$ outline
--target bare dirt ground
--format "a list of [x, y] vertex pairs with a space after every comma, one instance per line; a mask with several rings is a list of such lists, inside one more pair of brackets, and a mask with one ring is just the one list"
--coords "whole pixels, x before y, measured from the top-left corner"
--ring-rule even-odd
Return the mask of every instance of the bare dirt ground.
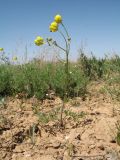
[[[52, 110], [58, 109], [61, 105], [61, 100], [57, 97], [51, 101], [47, 99], [42, 102], [34, 98], [29, 99], [25, 99], [18, 96], [15, 98], [7, 97], [4, 105], [0, 109], [0, 160], [120, 160], [120, 147], [116, 141], [117, 129], [116, 125], [120, 118], [119, 103], [114, 101], [107, 95], [99, 91], [104, 86], [97, 82], [92, 84], [88, 87], [89, 93], [84, 101], [79, 97], [69, 101], [65, 106], [64, 123], [64, 127], [61, 128], [59, 124], [59, 119], [49, 119], [49, 123], [40, 123], [41, 118], [39, 112], [43, 112], [47, 114]], [[45, 116], [46, 115], [42, 115], [44, 121]]]

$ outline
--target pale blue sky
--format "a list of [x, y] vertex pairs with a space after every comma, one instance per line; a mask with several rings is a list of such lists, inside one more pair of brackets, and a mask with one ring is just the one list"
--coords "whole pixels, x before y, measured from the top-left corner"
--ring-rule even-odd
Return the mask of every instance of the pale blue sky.
[[58, 13], [62, 15], [64, 23], [67, 27], [72, 39], [71, 48], [71, 57], [76, 60], [77, 55], [77, 51], [80, 47], [82, 43], [88, 53], [91, 51], [97, 56], [100, 57], [107, 53], [111, 53], [115, 51], [119, 56], [120, 54], [120, 10], [120, 0], [0, 0], [0, 47], [4, 47], [6, 52], [12, 55], [19, 54], [17, 55], [22, 56], [25, 49], [26, 43], [28, 46], [28, 52], [29, 57], [33, 57], [37, 54], [32, 51], [38, 51], [38, 49], [33, 42], [36, 36], [39, 35], [45, 37], [51, 36], [61, 42], [60, 36], [57, 32], [55, 33], [49, 33], [49, 25], [53, 20], [54, 15], [58, 14]]

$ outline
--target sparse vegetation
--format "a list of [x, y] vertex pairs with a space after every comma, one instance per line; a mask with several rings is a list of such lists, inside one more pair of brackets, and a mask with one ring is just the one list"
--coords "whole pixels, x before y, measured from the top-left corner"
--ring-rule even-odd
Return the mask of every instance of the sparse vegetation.
[[38, 119], [39, 123], [43, 123], [44, 124], [49, 122], [50, 121], [58, 120], [58, 114], [60, 110], [60, 108], [55, 109], [52, 110], [48, 113], [41, 112], [37, 112], [36, 114], [38, 117]]
[[[84, 151], [94, 152], [99, 149], [100, 154], [93, 158], [100, 157], [102, 159], [106, 159], [102, 157], [112, 156], [112, 147], [114, 142], [115, 148], [119, 147], [120, 143], [120, 128], [119, 123], [113, 122], [113, 119], [119, 119], [119, 105], [116, 110], [115, 102], [119, 103], [120, 77], [119, 63], [120, 59], [118, 55], [110, 58], [98, 59], [93, 56], [88, 58], [85, 54], [80, 56], [81, 58], [76, 62], [69, 62], [70, 81], [69, 82], [69, 100], [64, 105], [62, 117], [64, 123], [64, 127], [60, 127], [60, 116], [62, 100], [64, 96], [65, 82], [65, 78], [64, 61], [46, 61], [39, 59], [34, 60], [24, 64], [14, 64], [10, 63], [9, 65], [5, 62], [0, 65], [0, 133], [1, 139], [0, 146], [2, 158], [4, 157], [3, 152], [7, 153], [8, 157], [14, 154], [13, 151], [22, 153], [23, 152], [16, 149], [23, 145], [29, 144], [29, 147], [27, 147], [23, 147], [22, 151], [28, 148], [31, 152], [35, 152], [29, 148], [35, 148], [36, 151], [38, 146], [43, 148], [45, 155], [49, 152], [51, 146], [54, 152], [59, 151], [62, 158], [66, 154], [69, 158], [77, 156], [80, 157], [84, 157]], [[108, 144], [109, 137], [111, 137], [112, 132], [108, 131], [110, 126], [112, 130], [112, 121], [115, 125], [115, 131], [117, 131], [112, 140]], [[105, 151], [106, 146], [111, 149], [110, 153], [105, 155], [101, 154]], [[93, 137], [101, 136], [101, 144], [96, 140]], [[111, 114], [110, 107], [114, 109], [115, 114]], [[105, 117], [109, 122], [109, 126], [105, 123]], [[58, 97], [59, 103], [56, 104], [55, 101]], [[92, 134], [91, 126], [95, 130]], [[92, 139], [95, 144], [90, 144]], [[9, 137], [4, 133], [10, 133]], [[119, 154], [116, 148], [115, 153]], [[9, 102], [9, 97], [13, 98]], [[104, 137], [107, 140], [103, 142]], [[101, 62], [102, 64], [102, 73], [101, 70]], [[27, 102], [32, 99], [34, 101]], [[64, 154], [63, 150], [67, 150]], [[96, 132], [98, 129], [100, 133]], [[81, 156], [80, 150], [83, 154]], [[85, 147], [89, 145], [89, 148]], [[9, 151], [11, 155], [8, 155]], [[57, 136], [58, 143], [56, 140]], [[61, 137], [59, 141], [59, 136]], [[48, 140], [50, 144], [47, 143]], [[90, 158], [88, 154], [88, 159]], [[104, 134], [103, 128], [105, 132]]]
[[87, 114], [83, 112], [77, 113], [73, 112], [69, 110], [66, 110], [64, 111], [65, 115], [70, 117], [75, 121], [79, 121], [79, 119], [84, 117], [84, 116]]

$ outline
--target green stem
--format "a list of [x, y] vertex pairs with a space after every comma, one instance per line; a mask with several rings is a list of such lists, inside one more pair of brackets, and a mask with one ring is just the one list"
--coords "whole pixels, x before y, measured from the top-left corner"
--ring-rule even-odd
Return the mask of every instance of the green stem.
[[56, 43], [55, 45], [54, 43], [55, 46], [59, 48], [65, 52], [66, 52], [66, 50], [60, 46]]
[[69, 87], [68, 89], [69, 85], [68, 87], [69, 79], [69, 58], [68, 60], [70, 46], [69, 42], [66, 40], [66, 38], [63, 33], [59, 30], [60, 35], [61, 34], [65, 41], [66, 45], [66, 62], [65, 66], [66, 78], [66, 92], [65, 90], [66, 93], [64, 94], [67, 94], [68, 97], [68, 91]]
[[68, 44], [67, 42], [68, 46], [68, 54], [70, 50], [70, 43], [71, 39], [65, 26], [62, 22], [61, 24], [63, 27], [65, 31], [68, 38]]
[[64, 24], [62, 22], [61, 24], [63, 27], [66, 33], [68, 38], [70, 38], [67, 30]]
[[65, 41], [66, 45], [66, 51], [68, 48], [68, 44], [66, 38], [63, 33], [59, 30], [58, 31], [61, 35]]
[[68, 58], [69, 52], [67, 50], [66, 55], [66, 90], [67, 96], [68, 98], [68, 92], [69, 86], [68, 82], [69, 84], [69, 62]]

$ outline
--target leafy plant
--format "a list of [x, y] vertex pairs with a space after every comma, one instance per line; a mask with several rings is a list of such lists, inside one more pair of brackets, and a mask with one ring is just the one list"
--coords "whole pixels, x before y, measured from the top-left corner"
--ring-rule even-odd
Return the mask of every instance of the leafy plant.
[[[53, 22], [50, 24], [49, 28], [51, 32], [55, 32], [58, 31], [62, 37], [65, 43], [65, 48], [60, 46], [56, 41], [51, 38], [47, 38], [46, 41], [47, 42], [49, 46], [53, 45], [58, 48], [62, 50], [65, 54], [65, 66], [64, 70], [65, 74], [63, 75], [65, 75], [64, 82], [65, 83], [64, 87], [63, 94], [62, 99], [63, 97], [63, 102], [66, 101], [69, 95], [69, 90], [70, 92], [69, 88], [70, 88], [69, 84], [70, 80], [69, 67], [69, 59], [70, 45], [71, 39], [65, 26], [62, 19], [61, 15], [56, 15]], [[38, 35], [34, 41], [37, 46], [40, 46], [44, 44], [45, 42], [43, 38], [39, 36]], [[63, 125], [62, 115], [63, 111], [64, 105], [65, 104], [63, 103], [63, 105], [61, 109], [61, 119], [60, 121], [62, 127]], [[60, 24], [62, 26], [65, 32], [65, 34], [63, 34], [63, 33], [59, 28]]]
[[69, 110], [65, 110], [64, 112], [66, 116], [68, 116], [72, 117], [74, 121], [78, 121], [80, 119], [78, 118], [82, 118], [87, 114], [84, 112], [76, 113]]
[[45, 122], [45, 124], [49, 122], [49, 121], [53, 121], [58, 119], [58, 114], [60, 110], [60, 108], [56, 108], [58, 109], [54, 109], [49, 112], [50, 113], [37, 112], [36, 115], [38, 116], [39, 120], [39, 122], [44, 124]]
[[103, 59], [97, 59], [92, 53], [92, 57], [90, 57], [90, 58], [85, 55], [84, 52], [81, 51], [80, 57], [79, 57], [78, 61], [80, 65], [81, 70], [82, 70], [85, 75], [85, 76], [89, 77], [90, 80], [94, 80], [94, 79], [96, 80], [102, 78], [103, 78], [103, 77], [105, 70], [105, 59], [101, 58]]

